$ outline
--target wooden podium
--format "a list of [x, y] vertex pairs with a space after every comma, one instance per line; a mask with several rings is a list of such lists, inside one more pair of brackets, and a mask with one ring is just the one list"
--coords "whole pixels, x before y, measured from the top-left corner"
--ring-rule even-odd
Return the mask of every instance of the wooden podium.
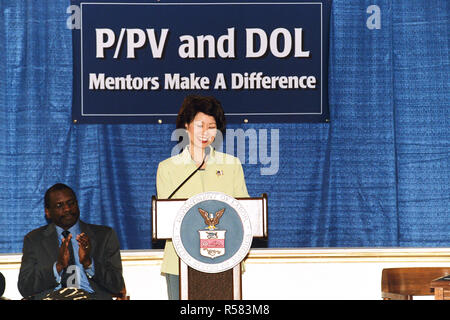
[[[180, 300], [238, 300], [242, 299], [241, 279], [241, 273], [242, 267], [240, 263], [230, 269], [218, 273], [202, 272], [191, 267], [180, 258]], [[175, 221], [180, 210], [188, 199], [158, 199], [152, 195], [152, 240], [163, 240], [172, 239]], [[262, 196], [254, 198], [238, 198], [236, 199], [245, 209], [251, 224], [251, 233], [254, 238], [267, 238], [268, 234], [267, 207], [267, 195], [262, 193]]]

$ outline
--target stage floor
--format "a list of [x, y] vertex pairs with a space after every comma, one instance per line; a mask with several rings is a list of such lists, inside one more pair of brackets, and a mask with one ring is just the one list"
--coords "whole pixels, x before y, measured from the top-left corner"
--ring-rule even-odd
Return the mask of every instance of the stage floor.
[[[450, 266], [450, 248], [284, 248], [277, 249], [252, 249], [245, 261], [245, 272], [242, 277], [242, 291], [244, 300], [289, 300], [293, 299], [310, 300], [381, 300], [381, 273], [383, 268], [402, 267], [421, 267]], [[121, 251], [125, 282], [130, 298], [140, 300], [167, 299], [165, 278], [161, 275], [160, 270], [163, 254], [162, 250], [150, 249], [152, 250], [125, 250]], [[17, 287], [17, 282], [22, 254], [0, 254], [0, 270], [6, 278], [6, 289], [3, 297], [10, 299], [22, 299]], [[423, 299], [434, 299], [430, 296]]]

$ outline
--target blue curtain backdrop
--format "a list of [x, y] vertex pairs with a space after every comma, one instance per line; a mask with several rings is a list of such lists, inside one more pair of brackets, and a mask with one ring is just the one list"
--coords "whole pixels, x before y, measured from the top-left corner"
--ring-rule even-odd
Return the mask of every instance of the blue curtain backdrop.
[[[256, 129], [279, 130], [279, 169], [276, 175], [261, 175], [260, 169], [267, 165], [243, 163], [250, 195], [257, 196], [266, 191], [269, 196], [269, 240], [264, 245], [271, 247], [331, 247], [420, 246], [435, 247], [450, 246], [449, 183], [449, 108], [450, 104], [449, 21], [449, 0], [382, 0], [360, 1], [334, 0], [330, 27], [329, 90], [331, 122], [323, 124], [248, 124], [228, 126], [234, 129]], [[58, 181], [72, 186], [78, 194], [82, 219], [91, 223], [110, 225], [118, 232], [122, 249], [151, 249], [150, 197], [155, 194], [155, 176], [158, 162], [168, 157], [175, 142], [169, 141], [174, 125], [73, 125], [71, 119], [72, 64], [71, 30], [66, 27], [68, 1], [1, 0], [0, 9], [0, 253], [21, 252], [23, 237], [29, 231], [44, 224], [43, 196], [46, 189]]]

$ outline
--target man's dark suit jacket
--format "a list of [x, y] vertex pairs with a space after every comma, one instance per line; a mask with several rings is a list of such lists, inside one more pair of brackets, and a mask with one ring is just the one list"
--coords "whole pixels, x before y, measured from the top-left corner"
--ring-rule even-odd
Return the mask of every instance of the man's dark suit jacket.
[[[22, 259], [18, 283], [18, 288], [23, 297], [27, 298], [33, 295], [35, 299], [40, 299], [60, 285], [56, 282], [53, 270], [53, 265], [57, 260], [59, 248], [59, 243], [55, 223], [50, 224], [34, 230], [27, 234], [24, 238]], [[113, 294], [118, 294], [124, 287], [124, 282], [122, 274], [122, 268], [119, 242], [115, 231], [110, 227], [85, 223], [80, 220], [79, 223], [81, 232], [85, 232], [89, 237], [91, 245], [91, 256], [94, 260], [95, 274], [89, 281], [92, 288], [95, 292], [94, 298], [98, 299], [111, 299]]]

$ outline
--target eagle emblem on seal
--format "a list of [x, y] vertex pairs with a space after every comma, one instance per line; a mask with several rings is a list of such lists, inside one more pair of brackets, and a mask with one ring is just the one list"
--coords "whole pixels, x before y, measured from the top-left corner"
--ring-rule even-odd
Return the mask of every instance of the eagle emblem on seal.
[[225, 211], [225, 208], [222, 209], [218, 211], [214, 214], [211, 214], [204, 210], [200, 208], [198, 208], [198, 210], [200, 214], [203, 218], [206, 225], [207, 225], [207, 229], [212, 230], [216, 229], [216, 225], [220, 223], [219, 222], [220, 219], [223, 215]]
[[225, 254], [225, 236], [226, 230], [216, 230], [216, 225], [218, 225], [221, 218], [225, 212], [225, 208], [218, 211], [213, 214], [209, 213], [204, 209], [198, 208], [199, 213], [203, 217], [204, 221], [207, 226], [204, 230], [199, 230], [200, 242], [200, 255], [213, 259], [217, 257], [221, 256]]

